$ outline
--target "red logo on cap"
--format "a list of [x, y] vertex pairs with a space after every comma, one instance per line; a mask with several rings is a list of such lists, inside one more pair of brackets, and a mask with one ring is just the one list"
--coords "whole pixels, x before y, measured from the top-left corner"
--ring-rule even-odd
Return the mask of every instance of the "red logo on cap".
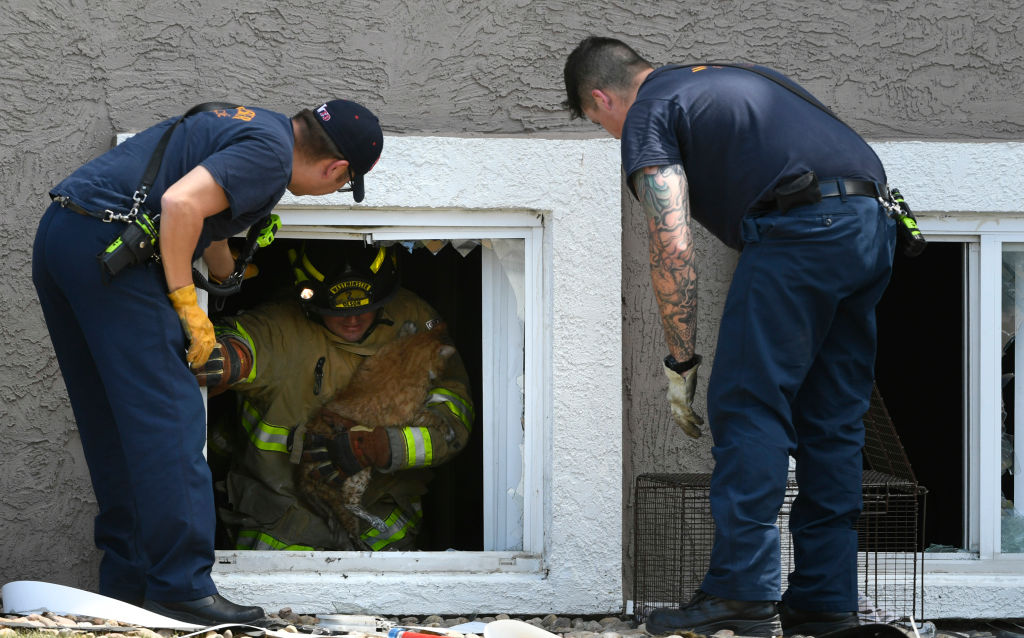
[[318, 108], [316, 112], [324, 122], [331, 120], [331, 116], [326, 104]]

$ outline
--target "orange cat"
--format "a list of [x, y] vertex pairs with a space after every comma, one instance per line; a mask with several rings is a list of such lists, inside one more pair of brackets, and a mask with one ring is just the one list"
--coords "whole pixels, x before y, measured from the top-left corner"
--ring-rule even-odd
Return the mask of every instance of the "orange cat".
[[430, 387], [430, 382], [440, 374], [447, 360], [455, 351], [453, 347], [442, 342], [445, 325], [441, 324], [430, 330], [402, 337], [382, 346], [377, 353], [362, 362], [348, 385], [324, 405], [324, 409], [368, 427], [385, 427], [409, 422], [422, 406]]
[[[357, 369], [348, 385], [324, 405], [323, 409], [366, 427], [385, 427], [408, 423], [423, 407], [431, 387], [431, 383], [444, 369], [447, 359], [455, 353], [455, 348], [443, 342], [445, 325], [441, 324], [428, 331], [403, 336], [381, 347], [376, 354], [365, 359]], [[361, 518], [378, 527], [384, 523], [361, 508], [361, 499], [371, 476], [371, 468], [366, 468], [346, 479], [341, 489], [323, 482], [311, 464], [304, 462], [299, 466], [299, 487], [304, 496], [327, 516], [340, 523], [357, 545]], [[336, 431], [319, 413], [306, 427], [306, 433], [332, 438], [343, 431]]]

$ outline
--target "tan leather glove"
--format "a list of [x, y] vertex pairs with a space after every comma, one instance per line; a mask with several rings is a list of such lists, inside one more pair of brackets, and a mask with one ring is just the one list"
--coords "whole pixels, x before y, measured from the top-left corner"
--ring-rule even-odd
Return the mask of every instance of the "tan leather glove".
[[699, 363], [682, 374], [677, 373], [664, 366], [664, 370], [669, 382], [667, 396], [672, 410], [673, 418], [686, 434], [694, 438], [700, 437], [702, 432], [698, 427], [704, 423], [704, 419], [692, 410], [692, 405], [694, 398]]
[[[325, 405], [316, 417], [329, 427], [332, 433], [330, 436], [324, 437], [332, 441], [327, 447], [335, 464], [352, 468], [352, 464], [347, 461], [350, 457], [360, 468], [369, 467], [386, 468], [391, 462], [391, 452], [386, 427], [369, 427], [361, 425], [332, 411]], [[347, 444], [338, 442], [338, 438], [346, 438]], [[314, 428], [315, 431], [322, 431], [322, 428]]]
[[235, 384], [248, 378], [253, 371], [254, 356], [249, 344], [232, 334], [217, 334], [215, 344], [205, 365], [191, 368], [196, 377], [199, 385], [207, 387], [209, 396], [216, 396]]
[[168, 293], [168, 297], [180, 319], [185, 332], [190, 344], [186, 357], [191, 368], [196, 369], [205, 365], [213, 349], [216, 340], [213, 326], [206, 314], [198, 305], [196, 290], [193, 283]]

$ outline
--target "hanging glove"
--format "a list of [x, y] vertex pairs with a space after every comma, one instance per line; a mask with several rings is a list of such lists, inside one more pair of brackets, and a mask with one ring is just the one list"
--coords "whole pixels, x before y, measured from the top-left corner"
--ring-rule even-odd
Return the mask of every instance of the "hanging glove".
[[702, 417], [693, 411], [692, 406], [694, 398], [698, 367], [700, 363], [700, 356], [695, 354], [696, 360], [693, 366], [679, 374], [668, 367], [670, 361], [666, 360], [665, 373], [669, 382], [667, 396], [672, 410], [673, 418], [686, 434], [694, 438], [701, 437], [699, 426], [705, 422]]
[[170, 292], [168, 296], [175, 310], [179, 317], [190, 344], [187, 353], [186, 358], [191, 368], [198, 369], [206, 363], [213, 349], [215, 342], [214, 328], [206, 314], [198, 305], [198, 301], [194, 284], [190, 284]]

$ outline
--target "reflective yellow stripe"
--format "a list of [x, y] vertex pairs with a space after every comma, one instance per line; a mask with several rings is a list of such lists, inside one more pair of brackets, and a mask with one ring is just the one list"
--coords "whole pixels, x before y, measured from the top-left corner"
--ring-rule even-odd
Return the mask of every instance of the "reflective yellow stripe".
[[243, 426], [246, 430], [253, 445], [261, 450], [285, 453], [289, 452], [287, 444], [290, 428], [272, 425], [260, 419], [260, 414], [247, 400], [243, 403], [241, 419]]
[[289, 545], [265, 533], [254, 530], [240, 530], [236, 549], [241, 550], [271, 550], [294, 551], [313, 551], [314, 547], [302, 545]]
[[317, 270], [309, 260], [307, 256], [303, 252], [302, 260], [302, 264], [307, 270], [317, 281], [322, 282], [324, 281], [325, 277], [321, 272]]
[[402, 431], [406, 444], [407, 460], [406, 468], [425, 466], [429, 466], [432, 462], [432, 445], [429, 430], [424, 427], [404, 427]]
[[235, 321], [235, 325], [242, 338], [246, 341], [249, 346], [252, 357], [252, 366], [249, 374], [244, 381], [251, 383], [256, 377], [257, 369], [257, 352], [254, 341], [247, 331], [242, 326], [239, 322]]
[[444, 404], [448, 409], [468, 430], [472, 430], [472, 424], [475, 419], [475, 414], [471, 406], [461, 397], [457, 394], [444, 388], [432, 388], [427, 404]]
[[244, 381], [251, 382], [255, 379], [257, 371], [257, 353], [254, 340], [238, 321], [234, 321], [234, 329], [224, 326], [215, 326], [215, 333], [219, 335], [224, 334], [234, 335], [246, 342], [252, 355], [252, 366], [249, 374]]
[[376, 257], [372, 263], [370, 269], [372, 273], [377, 274], [385, 258], [386, 254], [383, 246], [381, 246]]
[[410, 519], [401, 509], [395, 508], [384, 522], [388, 529], [383, 532], [371, 527], [361, 535], [361, 539], [374, 551], [379, 551], [388, 545], [404, 538], [418, 523], [422, 516], [422, 512], [418, 503], [414, 504], [416, 510]]
[[294, 249], [289, 249], [287, 253], [288, 254], [289, 262], [292, 266], [293, 271], [296, 283], [297, 283], [309, 280], [305, 272], [299, 267], [295, 265], [298, 259], [298, 252]]

